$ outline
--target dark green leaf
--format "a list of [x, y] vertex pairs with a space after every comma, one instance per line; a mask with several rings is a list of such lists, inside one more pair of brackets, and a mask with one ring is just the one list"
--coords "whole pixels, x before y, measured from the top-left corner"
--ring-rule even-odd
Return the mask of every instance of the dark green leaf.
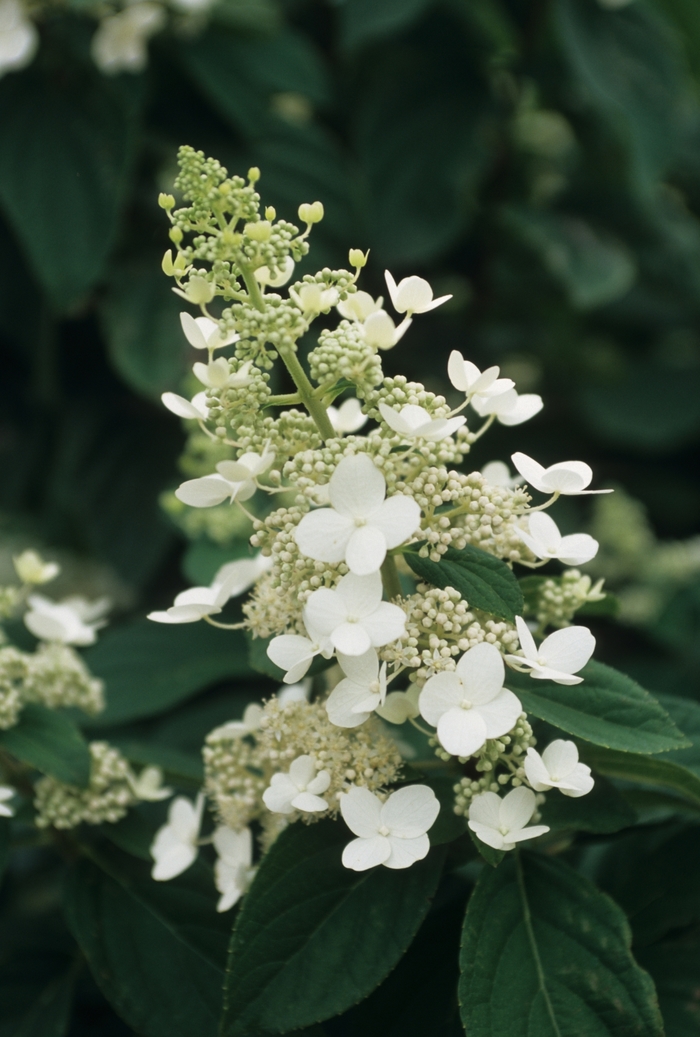
[[162, 392], [178, 390], [186, 370], [190, 351], [181, 329], [178, 315], [182, 305], [173, 292], [155, 256], [118, 268], [111, 279], [108, 290], [101, 302], [100, 315], [112, 364], [127, 384], [137, 392], [149, 397], [159, 398]]
[[622, 911], [588, 881], [561, 862], [536, 855], [511, 856], [496, 870], [484, 869], [468, 905], [462, 938], [460, 996], [463, 1023], [470, 1037], [604, 1037], [662, 1037], [663, 1029], [651, 978], [637, 966], [630, 951], [630, 931]]
[[250, 548], [247, 541], [236, 541], [224, 547], [217, 544], [205, 538], [189, 543], [184, 555], [182, 565], [183, 575], [195, 586], [209, 585], [221, 566], [233, 560], [250, 557]]
[[68, 1029], [76, 979], [83, 962], [79, 961], [60, 976], [48, 983], [36, 997], [32, 1005], [12, 1032], [12, 1037], [63, 1037]]
[[474, 845], [485, 862], [495, 869], [501, 863], [505, 855], [505, 851], [496, 849], [483, 842], [478, 837], [476, 834], [470, 831], [469, 834]]
[[106, 79], [96, 71], [86, 75], [76, 61], [59, 75], [43, 72], [40, 66], [5, 78], [0, 85], [0, 202], [54, 308], [64, 311], [78, 301], [101, 276], [116, 235], [118, 220], [125, 197], [136, 129], [138, 84]]
[[85, 660], [91, 671], [105, 681], [107, 709], [91, 722], [91, 726], [107, 726], [155, 714], [226, 678], [250, 674], [244, 638], [240, 632], [218, 630], [205, 623], [171, 626], [156, 623], [144, 619], [105, 631], [96, 645], [85, 652]]
[[340, 1013], [370, 993], [402, 956], [425, 916], [440, 876], [444, 853], [433, 849], [428, 858], [401, 872], [380, 867], [358, 874], [341, 866], [341, 849], [352, 837], [342, 822], [322, 822], [310, 826], [294, 825], [282, 833], [262, 863], [256, 879], [244, 901], [233, 933], [227, 972], [222, 1037], [237, 1037], [260, 1030], [280, 1033], [319, 1022]]
[[581, 745], [581, 758], [598, 772], [613, 778], [655, 786], [672, 790], [696, 808], [700, 808], [700, 777], [669, 759], [670, 753], [659, 756], [644, 755], [632, 752], [622, 752], [589, 745]]
[[512, 622], [516, 615], [522, 614], [524, 605], [522, 593], [517, 581], [510, 568], [501, 560], [478, 548], [468, 546], [461, 551], [449, 547], [440, 562], [434, 562], [412, 551], [405, 552], [404, 557], [415, 573], [426, 582], [440, 588], [454, 587], [471, 606]]
[[145, 1037], [215, 1037], [220, 1009], [227, 920], [215, 913], [215, 893], [211, 874], [203, 867], [196, 866], [177, 879], [161, 885], [150, 878], [147, 865], [110, 848], [108, 858], [99, 858], [101, 867], [85, 859], [76, 864], [67, 884], [64, 907], [68, 923], [103, 993], [126, 1023]]
[[541, 809], [542, 823], [547, 825], [553, 830], [567, 829], [604, 834], [617, 832], [634, 824], [637, 818], [636, 812], [628, 804], [614, 785], [597, 775], [595, 785], [591, 792], [583, 797], [573, 798], [553, 791], [548, 794], [545, 804]]
[[692, 932], [681, 935], [675, 939], [667, 939], [637, 952], [638, 961], [651, 975], [655, 983], [665, 1026], [665, 1037], [697, 1037], [700, 1032], [700, 988], [697, 983], [700, 972], [700, 929], [696, 927]]
[[690, 744], [656, 699], [629, 677], [599, 662], [592, 661], [579, 673], [584, 679], [581, 684], [566, 686], [512, 672], [507, 673], [507, 684], [519, 697], [526, 711], [570, 734], [596, 745], [632, 753], [658, 753]]
[[432, 0], [346, 0], [340, 10], [340, 35], [341, 45], [348, 51], [355, 50], [369, 41], [395, 33], [412, 23], [431, 5]]
[[597, 110], [609, 124], [628, 151], [633, 178], [642, 190], [648, 191], [672, 159], [681, 133], [684, 84], [679, 49], [665, 22], [645, 4], [631, 4], [613, 12], [584, 0], [559, 0], [557, 7], [559, 32], [565, 54], [582, 87], [582, 99]]
[[75, 725], [62, 712], [48, 709], [38, 704], [30, 703], [24, 707], [17, 725], [7, 730], [0, 731], [0, 747], [22, 761], [66, 783], [85, 787], [89, 782], [91, 759], [87, 743]]

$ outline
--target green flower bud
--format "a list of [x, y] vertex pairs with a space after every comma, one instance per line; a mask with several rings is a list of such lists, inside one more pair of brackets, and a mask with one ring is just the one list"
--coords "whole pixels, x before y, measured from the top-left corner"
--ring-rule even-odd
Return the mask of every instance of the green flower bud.
[[362, 268], [367, 264], [369, 253], [369, 249], [366, 254], [359, 249], [350, 249], [349, 254], [349, 263], [351, 267], [358, 269]]
[[181, 229], [177, 227], [171, 227], [169, 234], [170, 239], [174, 244], [179, 245], [183, 238], [183, 233]]
[[175, 199], [173, 195], [161, 192], [158, 197], [158, 205], [163, 209], [167, 211], [171, 210], [175, 204]]
[[248, 172], [248, 179], [251, 184], [256, 182], [260, 179], [261, 175], [260, 169], [257, 167], [251, 167]]
[[265, 219], [270, 221], [274, 221], [276, 217], [276, 209], [272, 206], [267, 206], [265, 210]]
[[320, 222], [324, 216], [324, 209], [323, 205], [319, 200], [312, 203], [303, 203], [299, 206], [298, 213], [299, 218], [303, 223], [312, 224]]
[[171, 250], [167, 250], [163, 257], [161, 265], [163, 272], [168, 276], [173, 276], [175, 272], [173, 263]]

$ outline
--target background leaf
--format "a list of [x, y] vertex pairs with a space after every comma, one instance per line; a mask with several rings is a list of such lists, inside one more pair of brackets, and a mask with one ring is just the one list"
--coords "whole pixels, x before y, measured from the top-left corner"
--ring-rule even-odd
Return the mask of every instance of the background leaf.
[[470, 1037], [551, 1037], [556, 1034], [599, 1037], [602, 1033], [662, 1037], [663, 1028], [652, 981], [635, 963], [630, 950], [631, 936], [622, 911], [588, 881], [561, 862], [534, 855], [525, 855], [521, 858], [511, 856], [496, 870], [484, 869], [468, 905], [462, 938], [460, 996], [463, 1023]]
[[23, 708], [19, 721], [14, 727], [0, 732], [0, 746], [18, 759], [66, 783], [84, 787], [89, 782], [91, 759], [87, 743], [73, 722], [62, 711], [50, 710], [33, 702]]
[[309, 826], [293, 825], [282, 833], [264, 860], [237, 919], [231, 943], [227, 972], [222, 1037], [238, 1037], [259, 1029], [281, 1033], [338, 1015], [372, 991], [402, 956], [426, 914], [440, 876], [444, 857], [440, 850], [432, 850], [428, 858], [401, 872], [379, 867], [358, 874], [341, 866], [341, 848], [353, 838], [343, 823], [324, 821]]

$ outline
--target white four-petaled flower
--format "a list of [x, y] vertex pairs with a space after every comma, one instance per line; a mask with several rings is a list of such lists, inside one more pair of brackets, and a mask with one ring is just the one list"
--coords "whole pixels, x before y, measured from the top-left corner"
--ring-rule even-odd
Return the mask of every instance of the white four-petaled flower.
[[315, 628], [308, 615], [304, 611], [304, 622], [309, 637], [297, 634], [285, 634], [273, 637], [267, 648], [267, 655], [275, 665], [287, 671], [283, 679], [286, 684], [294, 685], [304, 677], [316, 656], [320, 654], [327, 659], [333, 656], [335, 649], [329, 637]]
[[376, 708], [384, 703], [386, 696], [386, 661], [380, 665], [378, 656], [375, 649], [371, 649], [361, 656], [338, 656], [338, 662], [345, 676], [335, 687], [326, 702], [326, 708], [330, 721], [337, 726], [348, 728], [358, 726], [364, 722]]
[[217, 473], [183, 482], [175, 492], [175, 496], [184, 503], [194, 507], [211, 507], [220, 504], [228, 498], [230, 502], [247, 500], [255, 493], [257, 486], [256, 479], [272, 465], [276, 454], [265, 451], [262, 456], [254, 452], [244, 453], [237, 461], [221, 461], [216, 465]]
[[387, 550], [399, 546], [415, 532], [420, 523], [420, 507], [412, 497], [399, 494], [386, 499], [386, 480], [367, 453], [342, 458], [329, 482], [330, 508], [313, 511], [304, 515], [294, 532], [295, 541], [303, 554], [313, 559], [330, 563], [345, 561], [353, 574], [366, 575], [377, 571], [384, 561]]
[[24, 616], [25, 624], [32, 634], [43, 640], [84, 646], [93, 644], [96, 640], [96, 632], [108, 622], [104, 617], [111, 604], [108, 597], [91, 602], [78, 596], [66, 598], [58, 603], [35, 593], [28, 598], [29, 609]]
[[525, 773], [529, 783], [536, 792], [543, 792], [556, 787], [567, 797], [577, 798], [589, 793], [595, 785], [590, 768], [579, 761], [578, 750], [574, 742], [558, 739], [549, 744], [541, 755], [532, 747], [528, 748], [524, 765]]
[[392, 793], [385, 802], [366, 788], [354, 787], [339, 797], [340, 807], [344, 821], [357, 838], [348, 844], [343, 851], [342, 860], [345, 867], [357, 871], [363, 871], [381, 864], [392, 869], [405, 869], [428, 854], [430, 843], [427, 833], [438, 816], [440, 805], [432, 789], [424, 785], [411, 785]]
[[134, 794], [141, 800], [145, 802], [157, 802], [168, 798], [173, 795], [173, 789], [163, 784], [163, 773], [161, 768], [156, 766], [146, 766], [138, 776], [129, 776], [128, 780]]
[[575, 461], [561, 462], [546, 468], [525, 454], [518, 452], [512, 455], [513, 464], [529, 485], [544, 493], [555, 493], [567, 495], [596, 494], [614, 492], [610, 489], [596, 490], [586, 490], [593, 477], [592, 469], [585, 462]]
[[567, 565], [578, 566], [590, 561], [598, 551], [598, 542], [588, 534], [574, 534], [562, 536], [554, 520], [544, 512], [535, 512], [529, 515], [527, 531], [516, 527], [519, 536], [536, 557], [543, 559], [558, 559]]
[[487, 369], [482, 373], [476, 365], [465, 359], [459, 351], [453, 350], [450, 354], [448, 362], [448, 376], [453, 386], [458, 390], [462, 392], [473, 402], [478, 399], [485, 400], [506, 392], [514, 387], [513, 379], [506, 378], [499, 378], [500, 369], [497, 365]]
[[230, 910], [247, 890], [257, 869], [252, 867], [253, 846], [251, 829], [247, 827], [237, 832], [226, 826], [218, 826], [214, 833], [213, 843], [218, 856], [215, 865], [215, 882], [217, 890], [221, 895], [217, 905], [217, 912], [223, 912]]
[[364, 323], [370, 315], [382, 309], [383, 300], [382, 296], [376, 300], [368, 293], [361, 290], [350, 295], [344, 300], [337, 304], [337, 311], [344, 318], [359, 323]]
[[288, 773], [280, 772], [273, 774], [270, 784], [263, 794], [263, 800], [268, 809], [276, 813], [288, 814], [296, 810], [303, 812], [318, 813], [328, 809], [328, 802], [320, 795], [328, 789], [331, 779], [330, 772], [324, 769], [318, 771], [311, 755], [301, 755], [292, 762]]
[[595, 646], [595, 638], [587, 628], [580, 626], [572, 626], [557, 630], [544, 639], [538, 649], [531, 632], [524, 619], [518, 616], [515, 621], [524, 656], [508, 655], [504, 658], [519, 672], [529, 672], [530, 676], [537, 679], [549, 679], [561, 685], [574, 685], [582, 682], [584, 678], [574, 675], [583, 668], [592, 656]]
[[320, 588], [309, 596], [304, 612], [304, 620], [307, 630], [311, 627], [323, 638], [327, 638], [335, 649], [345, 655], [361, 656], [372, 647], [378, 648], [397, 640], [404, 633], [406, 616], [401, 607], [382, 601], [382, 582], [379, 571], [363, 577], [350, 572], [342, 578], [334, 589]]
[[238, 341], [239, 335], [233, 331], [222, 336], [217, 322], [203, 316], [193, 318], [188, 312], [180, 312], [180, 320], [183, 331], [190, 345], [194, 348], [203, 350], [207, 349], [211, 351], [224, 347]]
[[478, 794], [472, 799], [469, 809], [469, 818], [468, 825], [481, 841], [497, 850], [512, 850], [516, 843], [542, 835], [549, 831], [549, 827], [542, 825], [527, 826], [536, 808], [536, 796], [530, 789], [521, 786], [514, 789], [501, 799], [496, 793], [489, 791]]
[[338, 290], [333, 287], [325, 287], [321, 284], [313, 283], [303, 283], [297, 288], [293, 287], [289, 289], [290, 296], [303, 312], [309, 314], [318, 314], [322, 312], [328, 312], [338, 301]]
[[252, 361], [246, 361], [235, 372], [231, 371], [229, 361], [222, 356], [215, 360], [211, 360], [206, 364], [197, 361], [192, 368], [195, 377], [208, 388], [244, 388], [251, 384], [252, 379], [249, 373]]
[[206, 392], [202, 391], [189, 400], [177, 394], [170, 392], [166, 392], [161, 395], [161, 400], [165, 407], [180, 418], [192, 420], [206, 421], [208, 417], [208, 404]]
[[432, 287], [426, 280], [415, 275], [404, 278], [397, 285], [391, 273], [386, 269], [385, 278], [393, 306], [398, 313], [406, 313], [410, 316], [414, 313], [422, 313], [427, 312], [441, 305], [451, 299], [453, 295], [446, 295], [434, 300]]
[[365, 425], [368, 419], [367, 415], [363, 414], [360, 401], [353, 397], [343, 401], [338, 408], [332, 405], [327, 408], [328, 415], [334, 430], [340, 434], [352, 433], [357, 431]]
[[502, 424], [508, 426], [513, 426], [521, 424], [533, 417], [543, 409], [543, 402], [541, 396], [534, 394], [518, 394], [515, 389], [509, 389], [508, 391], [486, 399], [476, 396], [471, 401], [473, 408], [480, 416], [485, 417], [492, 415]]
[[167, 824], [159, 829], [151, 846], [150, 851], [155, 863], [151, 873], [153, 878], [158, 881], [167, 881], [187, 870], [194, 862], [198, 854], [198, 842], [204, 806], [204, 795], [200, 791], [194, 804], [185, 797], [176, 797], [170, 805]]
[[392, 430], [405, 439], [412, 439], [421, 438], [431, 442], [436, 442], [444, 439], [451, 435], [467, 421], [463, 415], [450, 418], [432, 418], [428, 411], [419, 405], [408, 404], [397, 410], [384, 403], [379, 403], [379, 409], [382, 417], [385, 422]]
[[522, 711], [521, 703], [513, 693], [504, 687], [505, 669], [502, 655], [493, 645], [483, 642], [470, 649], [461, 657], [455, 671], [444, 671], [433, 676], [426, 682], [419, 699], [419, 710], [426, 721], [436, 727], [440, 743], [450, 754], [460, 757], [468, 757], [480, 749], [488, 739], [502, 736], [514, 727]]

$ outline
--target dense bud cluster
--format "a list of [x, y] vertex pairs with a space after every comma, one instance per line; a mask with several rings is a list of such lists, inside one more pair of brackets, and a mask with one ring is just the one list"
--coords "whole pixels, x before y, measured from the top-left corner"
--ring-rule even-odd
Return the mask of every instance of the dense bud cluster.
[[40, 779], [35, 788], [36, 825], [41, 828], [52, 826], [59, 829], [72, 829], [83, 823], [94, 825], [106, 822], [113, 823], [125, 816], [129, 808], [137, 803], [138, 799], [133, 790], [132, 777], [128, 762], [119, 751], [103, 741], [90, 743], [91, 767], [89, 785], [85, 789], [63, 783], [50, 776]]

